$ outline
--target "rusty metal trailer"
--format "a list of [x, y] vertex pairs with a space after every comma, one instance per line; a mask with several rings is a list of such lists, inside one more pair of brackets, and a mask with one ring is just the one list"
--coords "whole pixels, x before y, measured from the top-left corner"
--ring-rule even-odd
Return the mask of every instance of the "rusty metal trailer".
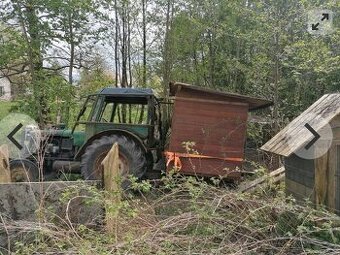
[[[272, 102], [268, 100], [231, 93], [222, 92], [182, 83], [170, 83], [170, 96], [175, 96], [171, 126], [170, 144], [166, 151], [167, 159], [167, 170], [171, 170], [175, 166], [181, 173], [186, 174], [204, 176], [221, 176], [236, 179], [240, 177], [242, 164], [244, 157], [244, 146], [245, 146], [248, 111], [252, 111], [270, 106]], [[193, 146], [188, 150], [188, 146], [185, 145]]]

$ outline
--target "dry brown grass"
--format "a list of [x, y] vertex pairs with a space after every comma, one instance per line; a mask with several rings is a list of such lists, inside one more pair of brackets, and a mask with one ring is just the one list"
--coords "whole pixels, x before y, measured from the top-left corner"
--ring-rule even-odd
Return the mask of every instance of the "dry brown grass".
[[10, 249], [18, 254], [195, 254], [340, 254], [340, 220], [337, 216], [322, 210], [315, 210], [307, 206], [300, 206], [285, 198], [280, 188], [274, 187], [269, 187], [256, 194], [242, 194], [235, 190], [215, 186], [189, 178], [175, 180], [171, 178], [166, 180], [163, 188], [151, 189], [148, 193], [129, 195], [120, 203], [112, 206], [112, 210], [119, 210], [119, 220], [117, 221], [115, 234], [109, 236], [102, 230], [95, 230], [81, 225], [70, 227], [66, 224], [61, 225], [45, 222], [40, 223], [26, 222], [15, 222], [5, 219], [7, 232], [10, 234], [15, 232], [20, 241]]

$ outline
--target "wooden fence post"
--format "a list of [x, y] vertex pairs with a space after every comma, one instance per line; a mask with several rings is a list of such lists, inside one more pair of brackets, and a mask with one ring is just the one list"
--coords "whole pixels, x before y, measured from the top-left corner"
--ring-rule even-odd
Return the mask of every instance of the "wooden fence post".
[[117, 238], [117, 229], [118, 205], [120, 201], [121, 188], [119, 180], [120, 176], [119, 169], [119, 147], [118, 143], [115, 143], [107, 155], [104, 159], [102, 163], [103, 167], [104, 167], [103, 176], [104, 187], [107, 192], [107, 198], [105, 207], [106, 211], [105, 215], [106, 227], [107, 231], [112, 234], [115, 233]]

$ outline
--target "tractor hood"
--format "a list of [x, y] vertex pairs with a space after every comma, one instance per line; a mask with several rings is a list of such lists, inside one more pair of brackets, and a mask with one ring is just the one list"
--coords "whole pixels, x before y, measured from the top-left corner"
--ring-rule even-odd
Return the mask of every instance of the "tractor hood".
[[81, 131], [74, 131], [72, 134], [72, 130], [68, 129], [61, 129], [59, 130], [46, 130], [45, 132], [52, 136], [58, 136], [68, 138], [73, 138], [73, 142], [74, 146], [79, 147], [80, 147], [84, 144], [85, 140], [85, 132]]

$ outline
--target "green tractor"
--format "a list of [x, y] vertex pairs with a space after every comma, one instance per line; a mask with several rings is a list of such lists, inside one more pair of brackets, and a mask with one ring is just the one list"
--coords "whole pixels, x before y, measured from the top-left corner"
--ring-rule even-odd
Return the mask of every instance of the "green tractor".
[[[123, 88], [108, 87], [103, 89], [99, 92], [88, 96], [77, 118], [75, 125], [72, 130], [61, 128], [54, 128], [42, 131], [39, 150], [35, 153], [24, 158], [10, 160], [10, 168], [15, 181], [36, 181], [43, 176], [52, 176], [61, 171], [76, 173], [81, 173], [84, 179], [94, 180], [102, 178], [102, 168], [101, 163], [115, 142], [119, 143], [119, 168], [122, 175], [133, 175], [139, 179], [146, 178], [157, 178], [165, 168], [163, 154], [164, 144], [161, 113], [161, 104], [151, 89]], [[25, 137], [33, 137], [34, 135], [25, 134]], [[39, 168], [44, 174], [39, 173]], [[38, 158], [43, 159], [38, 162]]]

